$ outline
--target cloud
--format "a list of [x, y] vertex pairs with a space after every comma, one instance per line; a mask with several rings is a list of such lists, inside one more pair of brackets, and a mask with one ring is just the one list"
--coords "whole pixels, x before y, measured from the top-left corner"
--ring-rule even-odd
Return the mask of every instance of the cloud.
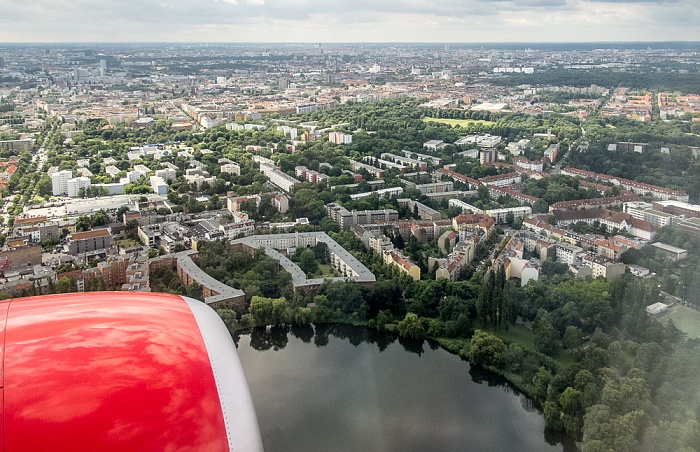
[[660, 4], [675, 3], [679, 3], [680, 0], [586, 0], [590, 2], [605, 3], [649, 3]]
[[[313, 42], [362, 41], [521, 41], [630, 40], [669, 39], [700, 40], [700, 2], [696, 0], [356, 0], [141, 0], [137, 9], [132, 0], [112, 0], [108, 2], [37, 0], [27, 2], [0, 0], [0, 41], [194, 41], [309, 41]], [[644, 8], [628, 8], [632, 4], [641, 4]]]

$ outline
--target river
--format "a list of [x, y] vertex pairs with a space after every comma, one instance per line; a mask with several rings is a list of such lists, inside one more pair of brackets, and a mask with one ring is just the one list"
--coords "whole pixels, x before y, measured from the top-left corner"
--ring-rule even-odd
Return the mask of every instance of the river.
[[569, 437], [545, 431], [543, 415], [526, 397], [520, 394], [503, 379], [463, 360], [431, 343], [406, 340], [365, 328], [342, 325], [322, 325], [290, 328], [258, 328], [236, 337], [239, 356], [248, 381], [260, 424], [266, 452], [319, 451], [523, 451], [576, 450]]

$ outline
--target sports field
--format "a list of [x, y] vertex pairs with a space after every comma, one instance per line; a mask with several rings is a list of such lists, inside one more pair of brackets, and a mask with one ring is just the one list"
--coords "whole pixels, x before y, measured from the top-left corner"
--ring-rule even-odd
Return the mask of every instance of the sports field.
[[676, 305], [672, 307], [669, 312], [659, 317], [660, 321], [665, 323], [670, 319], [672, 319], [676, 327], [687, 334], [687, 338], [700, 338], [700, 312], [685, 306]]
[[425, 122], [435, 122], [447, 124], [452, 126], [456, 126], [467, 127], [471, 124], [478, 124], [491, 125], [496, 124], [492, 121], [482, 120], [462, 119], [436, 118], [427, 117], [422, 119]]

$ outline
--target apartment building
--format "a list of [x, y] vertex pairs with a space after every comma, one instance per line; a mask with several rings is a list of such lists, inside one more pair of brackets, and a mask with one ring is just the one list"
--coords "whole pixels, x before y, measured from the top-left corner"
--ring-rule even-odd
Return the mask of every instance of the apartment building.
[[69, 254], [74, 255], [96, 251], [105, 250], [111, 248], [113, 244], [113, 237], [108, 229], [100, 229], [83, 232], [78, 232], [67, 235], [67, 241], [69, 249]]

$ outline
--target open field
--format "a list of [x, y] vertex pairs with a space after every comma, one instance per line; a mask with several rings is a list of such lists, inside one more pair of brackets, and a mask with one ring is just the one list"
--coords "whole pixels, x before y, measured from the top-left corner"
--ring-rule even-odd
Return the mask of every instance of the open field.
[[463, 119], [457, 119], [439, 118], [435, 118], [427, 117], [422, 119], [425, 122], [435, 122], [447, 124], [452, 126], [456, 126], [467, 127], [471, 124], [476, 124], [491, 125], [496, 124], [492, 121], [483, 120]]
[[659, 315], [659, 320], [665, 323], [670, 319], [672, 319], [676, 327], [687, 334], [688, 338], [700, 338], [700, 312], [688, 307], [677, 305], [671, 308], [668, 312], [660, 316]]

